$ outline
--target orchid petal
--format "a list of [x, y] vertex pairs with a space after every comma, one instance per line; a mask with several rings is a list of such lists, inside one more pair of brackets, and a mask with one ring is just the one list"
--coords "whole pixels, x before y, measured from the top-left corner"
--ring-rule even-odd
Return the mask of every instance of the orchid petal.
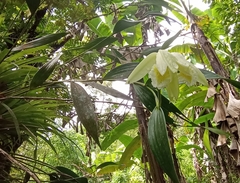
[[150, 77], [152, 81], [152, 85], [157, 88], [160, 89], [161, 89], [167, 86], [172, 80], [172, 74], [171, 69], [170, 71], [168, 67], [166, 71], [162, 76], [158, 69], [157, 65], [155, 64], [152, 68], [150, 72], [149, 73], [149, 79]]
[[127, 80], [127, 83], [133, 83], [139, 80], [145, 76], [151, 69], [152, 67], [156, 62], [156, 57], [157, 53], [154, 52], [154, 53], [149, 54], [147, 57], [142, 60], [132, 72], [129, 76]]
[[179, 86], [177, 73], [172, 73], [172, 81], [168, 84], [166, 88], [170, 101], [176, 101], [178, 99], [179, 91]]
[[178, 67], [177, 60], [172, 54], [165, 50], [159, 50], [156, 57], [156, 62], [158, 69], [161, 74], [161, 75], [165, 75], [163, 74], [167, 71], [167, 67], [168, 68], [174, 73], [178, 71]]

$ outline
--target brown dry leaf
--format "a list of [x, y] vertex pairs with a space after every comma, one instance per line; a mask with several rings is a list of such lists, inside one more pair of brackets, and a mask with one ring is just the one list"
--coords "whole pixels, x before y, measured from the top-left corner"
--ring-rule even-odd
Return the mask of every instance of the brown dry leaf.
[[214, 105], [214, 109], [216, 110], [213, 120], [214, 121], [218, 124], [222, 121], [225, 121], [226, 119], [226, 107], [224, 103], [223, 98], [222, 99], [221, 95], [217, 94], [215, 96]]
[[233, 137], [231, 138], [230, 151], [234, 151], [238, 150], [238, 143], [236, 139], [234, 138], [236, 137]]
[[232, 133], [236, 133], [238, 130], [237, 125], [236, 127], [236, 122], [235, 121], [232, 117], [228, 116], [227, 118], [227, 122], [230, 129], [231, 134]]
[[235, 121], [238, 131], [238, 137], [240, 137], [240, 119], [236, 119]]
[[208, 89], [207, 94], [205, 98], [204, 102], [207, 102], [209, 98], [213, 97], [217, 92], [216, 91], [215, 87], [211, 84], [210, 84]]
[[[225, 144], [226, 144], [227, 138], [225, 135], [220, 134], [218, 137], [217, 144], [217, 146], [221, 146]], [[228, 131], [228, 129], [226, 125], [226, 122], [221, 122], [221, 130], [226, 131], [224, 132]]]
[[240, 114], [240, 100], [237, 100], [230, 92], [229, 95], [229, 100], [227, 108], [227, 113], [229, 114], [234, 118], [239, 118]]

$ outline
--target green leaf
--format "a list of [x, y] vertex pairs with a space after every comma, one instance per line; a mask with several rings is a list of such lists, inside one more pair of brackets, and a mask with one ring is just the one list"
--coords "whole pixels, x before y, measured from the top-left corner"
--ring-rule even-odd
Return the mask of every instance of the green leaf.
[[[148, 87], [140, 85], [141, 84], [133, 84], [134, 89], [136, 92], [138, 96], [141, 101], [145, 106], [146, 107], [151, 111], [153, 111], [153, 110], [156, 106], [155, 98], [153, 94], [148, 88]], [[166, 114], [172, 112], [177, 116], [184, 120], [189, 121], [187, 117], [172, 103], [165, 97], [162, 94], [161, 96], [161, 106], [163, 110]], [[169, 121], [170, 116], [167, 116], [167, 121]], [[157, 93], [156, 94], [157, 96]]]
[[121, 98], [127, 100], [132, 100], [132, 98], [112, 88], [110, 88], [95, 82], [84, 82], [84, 83], [93, 87], [105, 93], [106, 94], [113, 96], [117, 98]]
[[100, 17], [96, 17], [98, 18], [95, 18], [87, 22], [87, 24], [92, 31], [96, 33], [99, 37], [108, 36], [112, 35], [111, 34], [111, 31], [107, 24], [106, 25]]
[[136, 150], [141, 147], [141, 140], [140, 136], [136, 136], [126, 148], [121, 157], [119, 163], [120, 169], [123, 169], [127, 167], [127, 165], [129, 165], [130, 160]]
[[184, 150], [182, 149], [188, 150], [192, 148], [196, 149], [200, 151], [203, 151], [203, 149], [197, 145], [191, 144], [187, 145], [185, 145], [177, 147], [176, 150], [177, 151]]
[[40, 5], [40, 0], [26, 0], [26, 2], [28, 6], [29, 10], [30, 8], [31, 14], [34, 14]]
[[78, 178], [79, 176], [71, 170], [65, 167], [61, 166], [57, 166], [56, 169], [58, 172], [68, 175], [73, 178]]
[[157, 47], [148, 48], [142, 51], [141, 55], [146, 55], [146, 56], [154, 52], [158, 52], [159, 50], [160, 48], [161, 50], [161, 46], [157, 46]]
[[124, 19], [122, 19], [118, 21], [114, 27], [113, 32], [113, 34], [115, 34], [122, 31], [123, 30], [127, 29], [128, 28], [136, 25], [140, 23], [142, 21], [131, 21]]
[[0, 52], [0, 65], [4, 60], [4, 58], [8, 55], [10, 50], [8, 49], [4, 49], [4, 50]]
[[156, 106], [156, 104], [154, 96], [152, 92], [145, 86], [144, 86], [137, 84], [133, 84], [134, 89], [138, 96], [140, 100], [145, 106], [148, 110], [153, 111], [153, 110]]
[[91, 50], [95, 49], [97, 50], [111, 44], [117, 40], [117, 38], [113, 37], [101, 37], [99, 38], [98, 38], [88, 43], [82, 47], [78, 48], [80, 49]]
[[53, 42], [58, 40], [67, 34], [65, 33], [55, 33], [57, 34], [52, 34], [44, 36], [40, 38], [27, 43], [19, 46], [12, 49], [12, 51], [18, 51], [27, 49], [36, 47], [45, 45]]
[[119, 165], [117, 163], [113, 162], [105, 162], [103, 163], [96, 167], [98, 168], [95, 169], [101, 169], [109, 165]]
[[101, 144], [102, 148], [102, 150], [106, 150], [113, 142], [120, 138], [123, 134], [129, 130], [137, 128], [138, 124], [137, 120], [129, 120], [125, 121], [120, 124], [108, 133], [107, 135]]
[[228, 136], [230, 136], [230, 133], [227, 133], [227, 132], [220, 129], [211, 127], [207, 127], [205, 126], [204, 128], [216, 134]]
[[78, 84], [72, 82], [71, 85], [71, 92], [73, 103], [77, 113], [79, 119], [85, 128], [88, 133], [94, 140], [99, 146], [101, 149], [100, 143], [98, 137], [98, 129], [97, 120], [96, 122], [97, 117], [95, 113], [94, 105], [93, 104], [90, 97], [84, 89], [83, 87]]
[[116, 171], [119, 170], [119, 165], [117, 164], [115, 165], [108, 165], [104, 167], [97, 172], [97, 175], [101, 175], [111, 173]]
[[204, 70], [205, 69], [200, 69], [200, 70], [204, 75], [206, 78], [207, 79], [223, 79], [237, 88], [240, 89], [240, 82], [226, 78], [223, 77], [210, 71]]
[[14, 123], [15, 128], [19, 139], [21, 138], [20, 127], [19, 121], [18, 120], [12, 109], [7, 105], [1, 102], [0, 103], [8, 112], [11, 116]]
[[197, 93], [193, 94], [185, 99], [185, 100], [182, 101], [177, 105], [180, 110], [184, 110], [187, 107], [196, 106], [211, 107], [212, 105], [212, 103], [208, 102], [207, 103], [205, 102], [204, 101], [205, 98], [207, 93], [207, 90], [202, 90], [204, 91], [201, 91]]
[[131, 136], [123, 134], [122, 136], [118, 138], [118, 139], [126, 148], [129, 144], [133, 139]]
[[162, 169], [171, 179], [174, 183], [179, 183], [178, 176], [177, 176], [173, 160], [168, 138], [168, 134], [166, 124], [165, 117], [163, 112], [162, 109], [155, 108], [152, 113], [148, 124], [148, 139], [150, 147], [157, 161]]
[[178, 38], [182, 31], [181, 29], [180, 31], [179, 31], [173, 36], [164, 42], [162, 46], [161, 45], [161, 49], [166, 49], [170, 46], [172, 42]]
[[186, 43], [181, 45], [176, 45], [172, 47], [167, 51], [172, 52], [176, 52], [185, 54], [188, 53], [192, 53], [191, 47], [195, 47], [195, 45], [194, 44]]
[[80, 177], [75, 173], [71, 170], [65, 167], [59, 166], [56, 167], [57, 170], [60, 174], [60, 178], [58, 179], [61, 179], [53, 182], [59, 183], [63, 181], [65, 181], [69, 183], [88, 183], [88, 182], [87, 178], [83, 177]]
[[[205, 129], [203, 136], [203, 143], [206, 148], [208, 153], [211, 158], [213, 158], [212, 150], [209, 137], [209, 130], [207, 129]], [[209, 122], [204, 123], [206, 124], [206, 127], [208, 127], [207, 123]]]
[[204, 75], [206, 78], [207, 79], [223, 79], [223, 77], [210, 71], [202, 69], [199, 70], [204, 74]]
[[109, 72], [104, 76], [103, 80], [122, 80], [127, 78], [138, 64], [139, 63], [125, 63], [127, 64], [123, 64], [115, 68]]
[[30, 88], [34, 88], [42, 85], [46, 80], [52, 73], [54, 70], [61, 55], [60, 54], [54, 58], [43, 65], [34, 76], [30, 84]]
[[195, 124], [200, 124], [204, 122], [206, 122], [213, 119], [213, 118], [215, 114], [216, 113], [210, 113], [206, 114], [202, 116], [199, 117], [195, 120], [194, 121]]

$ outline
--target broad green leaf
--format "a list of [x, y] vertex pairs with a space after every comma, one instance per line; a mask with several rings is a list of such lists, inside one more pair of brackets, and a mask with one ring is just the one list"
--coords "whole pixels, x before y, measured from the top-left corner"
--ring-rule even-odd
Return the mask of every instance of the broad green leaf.
[[100, 169], [105, 167], [109, 165], [119, 165], [117, 163], [113, 162], [105, 162], [103, 163], [99, 165], [98, 165], [96, 169]]
[[93, 87], [105, 93], [106, 94], [113, 96], [117, 98], [121, 98], [127, 100], [131, 100], [133, 99], [128, 96], [112, 88], [110, 88], [95, 82], [84, 82], [84, 83]]
[[26, 0], [26, 2], [28, 6], [29, 10], [30, 8], [31, 14], [34, 14], [40, 5], [40, 0]]
[[228, 133], [220, 129], [211, 127], [207, 127], [205, 126], [204, 128], [216, 134], [228, 136], [230, 136], [230, 133]]
[[207, 79], [223, 79], [237, 88], [240, 89], [240, 82], [226, 78], [223, 77], [210, 71], [204, 70], [205, 69], [200, 69], [200, 70], [204, 75], [206, 78]]
[[126, 121], [125, 121], [120, 124], [108, 133], [107, 135], [101, 144], [102, 150], [106, 150], [115, 140], [119, 139], [123, 134], [129, 130], [137, 128], [138, 124], [137, 120], [128, 120]]
[[113, 32], [113, 34], [120, 32], [123, 30], [127, 29], [128, 28], [136, 25], [140, 23], [142, 21], [131, 21], [124, 19], [122, 19], [118, 21], [114, 27]]
[[146, 55], [146, 56], [154, 52], [158, 52], [159, 50], [160, 48], [161, 50], [161, 46], [157, 46], [157, 47], [148, 48], [142, 51], [141, 55]]
[[78, 48], [80, 49], [91, 50], [95, 49], [97, 50], [111, 44], [117, 40], [117, 38], [113, 37], [101, 37], [99, 38], [98, 38], [88, 43], [82, 47]]
[[85, 128], [88, 133], [94, 140], [99, 146], [101, 149], [100, 143], [98, 137], [99, 137], [98, 133], [98, 129], [97, 120], [96, 122], [97, 117], [95, 113], [94, 105], [93, 104], [90, 97], [84, 89], [83, 87], [78, 84], [72, 82], [71, 85], [71, 92], [73, 103], [77, 113], [79, 119]]
[[213, 118], [215, 114], [216, 113], [210, 113], [206, 114], [202, 116], [199, 117], [195, 120], [194, 121], [195, 124], [200, 124], [204, 122], [206, 122], [213, 119]]
[[185, 54], [188, 53], [192, 53], [191, 47], [195, 47], [195, 45], [190, 43], [186, 43], [181, 45], [176, 45], [172, 47], [167, 51], [172, 52], [176, 52]]
[[179, 183], [178, 176], [177, 176], [172, 156], [172, 154], [169, 143], [165, 117], [163, 112], [161, 108], [155, 108], [152, 113], [148, 124], [148, 139], [150, 147], [157, 161], [161, 168], [171, 179], [174, 183]]
[[122, 32], [122, 34], [125, 40], [128, 44], [130, 46], [137, 46], [141, 44], [142, 44], [143, 40], [142, 39], [142, 26], [139, 24], [133, 27], [128, 28]]
[[186, 17], [179, 12], [174, 10], [172, 10], [173, 15], [175, 15], [178, 19], [179, 20], [184, 24], [186, 24], [188, 21]]
[[137, 84], [133, 84], [134, 89], [138, 96], [140, 100], [145, 106], [148, 110], [153, 111], [153, 110], [156, 106], [156, 104], [154, 96], [152, 92], [145, 86], [144, 86]]
[[178, 38], [182, 31], [181, 29], [180, 31], [179, 31], [173, 36], [164, 42], [162, 46], [161, 45], [161, 49], [165, 49], [169, 48], [169, 47], [172, 43], [172, 42]]
[[132, 141], [126, 148], [121, 157], [119, 163], [120, 169], [122, 169], [126, 168], [126, 165], [128, 165], [130, 160], [133, 155], [134, 152], [139, 148], [140, 148], [141, 144], [141, 140], [140, 136], [136, 136]]
[[118, 138], [118, 139], [126, 148], [129, 144], [133, 139], [131, 136], [123, 134], [122, 136]]
[[[137, 84], [133, 84], [134, 89], [136, 92], [138, 96], [141, 101], [145, 106], [147, 108], [151, 111], [156, 107], [155, 99], [153, 93], [145, 86], [144, 86]], [[189, 121], [185, 115], [172, 103], [165, 97], [162, 94], [161, 97], [161, 106], [164, 112], [167, 114], [171, 112], [175, 114], [177, 116], [187, 121]], [[168, 116], [167, 115], [166, 119], [168, 122], [171, 121], [170, 117]], [[156, 94], [157, 96], [157, 93]]]
[[177, 105], [180, 110], [184, 110], [187, 107], [196, 106], [211, 107], [212, 105], [212, 103], [208, 102], [207, 103], [205, 102], [204, 101], [205, 98], [207, 93], [207, 90], [202, 90], [204, 91], [201, 91], [197, 93], [193, 94], [185, 99], [185, 100], [179, 102]]
[[225, 78], [223, 78], [223, 79], [237, 88], [240, 89], [240, 82], [233, 80]]
[[206, 78], [207, 79], [223, 79], [223, 77], [210, 71], [202, 69], [199, 70], [204, 74], [204, 75]]
[[83, 177], [80, 177], [75, 173], [71, 170], [65, 167], [61, 166], [57, 166], [56, 168], [57, 170], [60, 174], [60, 180], [59, 180], [53, 182], [60, 183], [64, 181], [68, 182], [69, 183], [86, 183], [88, 182], [87, 178]]
[[126, 58], [117, 50], [113, 48], [111, 48], [112, 53], [121, 60], [126, 60]]
[[108, 165], [104, 167], [97, 172], [97, 175], [101, 175], [111, 173], [116, 171], [119, 170], [119, 165], [117, 164], [115, 165]]
[[44, 64], [34, 76], [30, 84], [30, 88], [34, 88], [42, 85], [46, 80], [51, 75], [54, 70], [61, 55], [60, 54], [54, 58], [46, 63], [47, 64]]
[[71, 170], [65, 167], [61, 166], [57, 166], [56, 169], [58, 171], [61, 173], [68, 175], [73, 178], [78, 178], [79, 176]]
[[0, 52], [0, 64], [3, 62], [5, 57], [7, 56], [10, 51], [9, 49], [4, 49], [4, 50]]
[[19, 46], [12, 49], [12, 51], [18, 51], [27, 49], [36, 47], [46, 45], [53, 42], [58, 40], [67, 34], [65, 33], [55, 33], [57, 34], [52, 34], [44, 36], [40, 38], [27, 43]]
[[138, 64], [139, 63], [125, 63], [127, 64], [123, 64], [115, 68], [109, 72], [104, 76], [103, 80], [122, 80], [127, 78]]
[[[210, 157], [213, 158], [212, 150], [209, 137], [209, 130], [207, 129], [205, 129], [203, 136], [203, 143], [206, 148], [207, 151]], [[209, 122], [205, 122], [206, 126], [207, 127], [208, 127], [207, 123]]]
[[107, 24], [106, 25], [100, 17], [96, 17], [98, 18], [95, 18], [87, 22], [88, 25], [90, 29], [94, 32], [100, 37], [109, 36], [111, 35], [111, 31]]
[[203, 151], [203, 149], [197, 145], [191, 144], [187, 145], [185, 145], [177, 147], [176, 150], [177, 151], [184, 150], [182, 149], [188, 150], [193, 148], [199, 150], [199, 151]]

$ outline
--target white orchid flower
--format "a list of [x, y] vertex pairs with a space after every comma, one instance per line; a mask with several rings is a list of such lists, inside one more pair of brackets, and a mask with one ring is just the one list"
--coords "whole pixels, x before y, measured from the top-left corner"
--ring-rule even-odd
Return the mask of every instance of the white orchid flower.
[[172, 55], [176, 57], [178, 64], [178, 71], [179, 71], [178, 75], [179, 83], [184, 83], [188, 85], [188, 86], [192, 86], [193, 85], [197, 83], [195, 82], [198, 82], [204, 85], [208, 85], [208, 83], [205, 77], [202, 72], [191, 63], [187, 61], [184, 57], [184, 56], [179, 53], [172, 53]]
[[181, 54], [177, 53], [170, 53], [164, 50], [159, 50], [158, 53], [152, 53], [147, 56], [133, 71], [128, 78], [127, 83], [133, 83], [139, 80], [144, 77], [148, 73], [150, 78], [151, 78], [153, 86], [159, 89], [166, 88], [170, 100], [175, 100], [178, 98], [179, 90], [179, 83], [185, 83], [189, 86], [194, 85], [197, 81], [207, 86], [207, 81], [204, 76], [199, 69], [198, 69], [192, 64], [187, 61]]

